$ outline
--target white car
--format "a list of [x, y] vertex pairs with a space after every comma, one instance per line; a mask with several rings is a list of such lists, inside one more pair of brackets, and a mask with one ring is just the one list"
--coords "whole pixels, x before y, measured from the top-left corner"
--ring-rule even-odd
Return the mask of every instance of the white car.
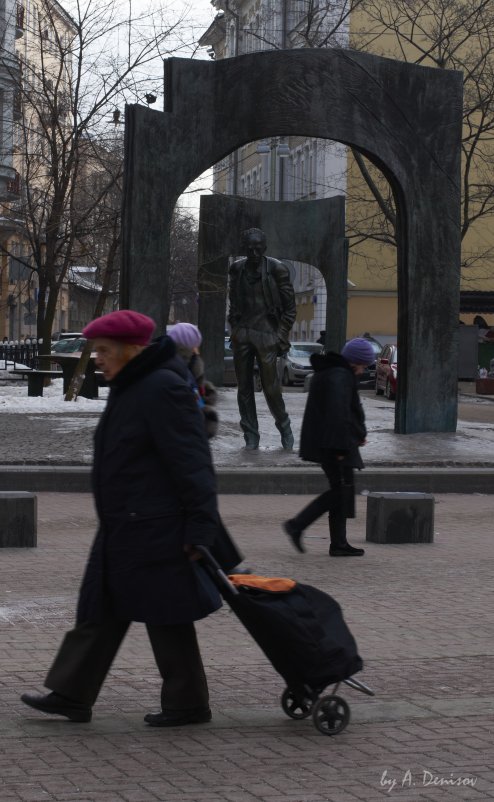
[[278, 372], [281, 382], [284, 386], [288, 386], [299, 383], [303, 385], [307, 375], [313, 371], [310, 361], [310, 356], [314, 353], [322, 353], [324, 349], [324, 345], [312, 342], [305, 341], [303, 342], [292, 342], [289, 351], [278, 359]]

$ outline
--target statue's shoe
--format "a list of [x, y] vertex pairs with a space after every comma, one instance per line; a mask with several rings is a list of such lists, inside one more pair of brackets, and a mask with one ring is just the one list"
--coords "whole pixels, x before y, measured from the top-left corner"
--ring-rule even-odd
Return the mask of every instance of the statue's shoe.
[[291, 430], [281, 434], [281, 441], [283, 449], [288, 450], [293, 450], [294, 442], [294, 438]]

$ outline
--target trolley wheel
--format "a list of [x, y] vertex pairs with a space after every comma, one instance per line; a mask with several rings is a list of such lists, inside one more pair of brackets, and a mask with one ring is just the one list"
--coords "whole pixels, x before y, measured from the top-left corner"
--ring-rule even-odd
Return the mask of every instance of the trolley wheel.
[[343, 731], [349, 722], [350, 718], [350, 710], [346, 701], [342, 698], [336, 695], [329, 695], [320, 698], [313, 707], [312, 714], [314, 724], [317, 730], [323, 734], [330, 736], [335, 735]]
[[301, 700], [290, 688], [286, 688], [281, 697], [281, 705], [284, 712], [290, 717], [298, 720], [307, 718], [311, 713], [313, 705], [313, 700], [308, 696], [304, 696]]

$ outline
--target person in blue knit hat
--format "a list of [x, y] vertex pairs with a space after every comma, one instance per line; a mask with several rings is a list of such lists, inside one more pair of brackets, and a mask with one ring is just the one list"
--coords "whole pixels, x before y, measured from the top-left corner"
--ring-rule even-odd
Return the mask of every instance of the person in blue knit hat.
[[376, 359], [370, 341], [363, 338], [356, 338], [347, 342], [341, 353], [313, 354], [310, 359], [314, 370], [302, 424], [299, 454], [302, 459], [320, 464], [329, 482], [329, 489], [315, 499], [294, 517], [286, 521], [283, 526], [293, 545], [300, 553], [305, 551], [302, 541], [304, 530], [322, 515], [328, 512], [330, 540], [329, 555], [333, 557], [348, 556], [363, 556], [363, 548], [355, 548], [348, 543], [346, 533], [346, 519], [355, 517], [354, 469], [364, 468], [358, 447], [365, 444], [367, 434], [364, 414], [357, 388], [357, 376]]

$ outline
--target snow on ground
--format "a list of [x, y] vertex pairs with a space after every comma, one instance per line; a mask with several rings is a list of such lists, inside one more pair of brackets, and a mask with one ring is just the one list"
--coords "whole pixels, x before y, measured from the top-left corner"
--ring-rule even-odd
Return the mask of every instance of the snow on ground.
[[[28, 397], [27, 392], [27, 381], [20, 376], [11, 375], [12, 363], [7, 363], [7, 370], [3, 369], [4, 362], [0, 362], [0, 413], [29, 413], [86, 412], [101, 412], [104, 408], [109, 388], [101, 388], [99, 392], [100, 398], [95, 400], [79, 397], [76, 402], [65, 402], [63, 394], [63, 379], [54, 379], [49, 386], [44, 388], [42, 397]], [[16, 363], [16, 369], [23, 369], [23, 365]]]
[[[361, 394], [369, 433], [363, 455], [366, 463], [385, 463], [400, 464], [411, 460], [415, 464], [434, 464], [445, 461], [451, 465], [463, 463], [492, 464], [494, 460], [494, 413], [492, 422], [483, 423], [459, 421], [457, 431], [453, 433], [431, 433], [400, 435], [394, 433], [394, 403], [368, 392]], [[264, 464], [288, 467], [299, 463], [297, 453], [301, 424], [307, 398], [307, 394], [297, 390], [290, 390], [284, 393], [285, 404], [291, 420], [296, 446], [293, 452], [282, 451], [280, 439], [262, 393], [256, 393], [260, 435], [260, 446], [258, 452], [246, 452], [239, 422], [236, 388], [223, 388], [218, 390], [218, 409], [220, 423], [218, 435], [210, 443], [216, 465], [249, 466], [253, 463], [260, 467]], [[105, 407], [109, 388], [100, 388], [100, 398], [93, 400], [79, 397], [76, 402], [64, 402], [62, 379], [55, 379], [44, 391], [43, 397], [28, 397], [27, 382], [20, 377], [10, 377], [0, 364], [0, 414], [26, 414], [31, 418], [47, 414], [58, 417], [59, 424], [68, 430], [78, 428], [78, 419], [81, 426], [90, 427]], [[469, 402], [490, 405], [494, 412], [494, 402], [469, 396]]]

